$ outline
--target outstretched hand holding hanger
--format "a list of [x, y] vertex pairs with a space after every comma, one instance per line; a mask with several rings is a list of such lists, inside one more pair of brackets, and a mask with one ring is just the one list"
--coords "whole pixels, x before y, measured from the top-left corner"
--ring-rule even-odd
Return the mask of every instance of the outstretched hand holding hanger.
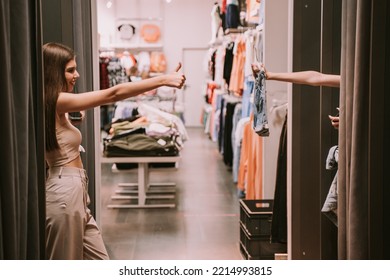
[[[303, 84], [305, 85], [316, 86], [340, 87], [340, 75], [328, 74], [324, 74], [317, 71], [310, 71], [288, 72], [280, 72], [282, 73], [268, 71], [263, 64], [257, 63], [253, 63], [251, 66], [254, 77], [256, 77], [260, 71], [264, 71], [265, 76], [266, 80], [271, 80], [287, 82], [298, 84]], [[335, 116], [328, 115], [331, 121], [332, 126], [337, 130], [339, 126], [339, 118], [338, 114]], [[339, 110], [339, 108], [336, 109]]]

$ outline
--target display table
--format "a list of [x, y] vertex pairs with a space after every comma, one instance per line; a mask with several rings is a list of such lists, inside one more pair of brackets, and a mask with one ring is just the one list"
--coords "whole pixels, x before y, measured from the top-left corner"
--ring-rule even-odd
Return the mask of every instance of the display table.
[[[175, 163], [176, 167], [180, 159], [179, 156], [158, 156], [154, 157], [101, 157], [101, 163], [138, 163], [138, 183], [122, 183], [118, 185], [121, 189], [117, 190], [116, 195], [112, 196], [112, 200], [137, 200], [137, 203], [133, 204], [112, 204], [107, 206], [110, 208], [173, 208], [177, 205], [173, 203], [154, 203], [146, 204], [147, 200], [155, 200], [174, 199], [176, 195], [172, 194], [168, 195], [165, 193], [175, 193], [175, 188], [176, 184], [167, 182], [159, 183], [150, 183], [149, 179], [151, 170], [152, 169], [160, 171], [164, 169], [168, 170], [177, 169], [172, 167], [168, 168], [161, 167], [157, 168], [150, 168], [149, 163]], [[126, 169], [122, 170], [118, 169], [113, 165], [113, 172], [130, 172]], [[156, 186], [164, 188], [159, 190], [153, 189], [151, 188]], [[126, 188], [136, 187], [136, 189], [126, 189]]]

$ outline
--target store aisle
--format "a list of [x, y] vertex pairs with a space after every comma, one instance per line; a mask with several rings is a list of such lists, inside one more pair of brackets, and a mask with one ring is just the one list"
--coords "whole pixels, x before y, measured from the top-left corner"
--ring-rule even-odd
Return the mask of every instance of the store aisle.
[[236, 188], [232, 180], [232, 175], [223, 162], [222, 157], [217, 148], [217, 143], [212, 142], [204, 132], [202, 128], [187, 128], [190, 137], [181, 153], [181, 159], [178, 171], [164, 172], [156, 172], [151, 174], [151, 181], [167, 181], [176, 183], [176, 208], [144, 209], [111, 209], [106, 206], [113, 203], [111, 197], [117, 188], [117, 182], [137, 182], [136, 172], [123, 174], [112, 173], [110, 164], [102, 164], [102, 182], [101, 197], [102, 201], [101, 218], [101, 226], [105, 243], [112, 259], [125, 259], [148, 260], [157, 259], [176, 260], [212, 260], [225, 259], [229, 260], [242, 259], [239, 249], [239, 203], [236, 193]]

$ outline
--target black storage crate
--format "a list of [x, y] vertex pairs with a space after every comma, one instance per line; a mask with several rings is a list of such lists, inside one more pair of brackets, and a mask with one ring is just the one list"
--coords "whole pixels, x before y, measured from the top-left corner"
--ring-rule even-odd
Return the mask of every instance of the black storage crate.
[[273, 208], [273, 200], [246, 200], [240, 199], [240, 223], [242, 227], [244, 227], [250, 237], [269, 237], [271, 233], [272, 212]]
[[271, 229], [273, 205], [273, 199], [255, 200], [250, 200], [240, 199], [240, 251], [244, 258], [248, 260], [274, 259], [275, 253], [285, 253], [287, 250], [287, 245], [282, 243], [270, 243], [271, 235]]
[[270, 237], [250, 237], [248, 233], [244, 227], [240, 226], [240, 250], [245, 259], [250, 260], [273, 260], [275, 253], [284, 253], [288, 250], [286, 244], [278, 243], [270, 243]]

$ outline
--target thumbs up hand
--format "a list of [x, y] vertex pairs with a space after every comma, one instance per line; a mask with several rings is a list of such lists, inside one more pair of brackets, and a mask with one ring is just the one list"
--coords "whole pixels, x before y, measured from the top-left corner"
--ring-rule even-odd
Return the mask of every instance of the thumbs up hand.
[[166, 81], [166, 85], [172, 87], [179, 88], [180, 90], [183, 86], [186, 80], [186, 78], [184, 74], [177, 72], [181, 69], [182, 65], [180, 61], [175, 69], [175, 70], [176, 71], [171, 74], [167, 75]]

